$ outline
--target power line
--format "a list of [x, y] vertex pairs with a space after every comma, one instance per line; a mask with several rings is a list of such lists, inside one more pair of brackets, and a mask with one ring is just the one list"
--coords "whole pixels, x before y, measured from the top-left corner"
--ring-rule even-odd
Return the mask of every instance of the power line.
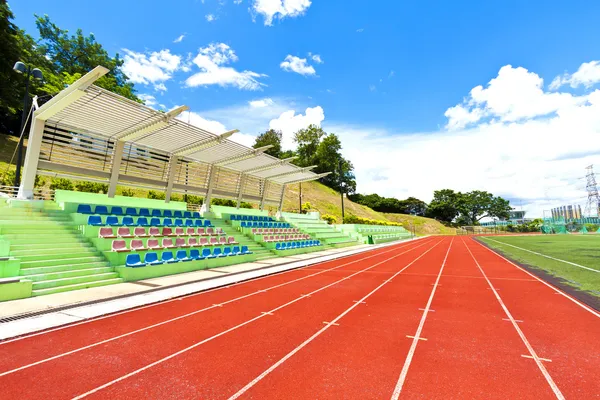
[[588, 193], [588, 199], [586, 207], [586, 214], [591, 217], [593, 211], [596, 215], [600, 215], [600, 196], [598, 190], [597, 184], [593, 170], [593, 165], [589, 165], [586, 169], [588, 171], [586, 175], [586, 179], [587, 181], [586, 185], [586, 189]]

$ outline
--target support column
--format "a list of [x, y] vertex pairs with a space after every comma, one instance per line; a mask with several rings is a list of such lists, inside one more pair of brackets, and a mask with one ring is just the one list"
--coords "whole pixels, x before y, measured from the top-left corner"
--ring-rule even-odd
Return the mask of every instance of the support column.
[[175, 155], [171, 155], [169, 163], [169, 171], [167, 181], [167, 186], [165, 196], [165, 202], [168, 203], [170, 202], [170, 197], [171, 197], [174, 180], [177, 164], [179, 158]]
[[210, 210], [210, 204], [212, 197], [212, 193], [214, 185], [216, 178], [216, 170], [217, 166], [213, 163], [210, 168], [210, 173], [208, 179], [208, 183], [207, 192], [202, 206], [200, 210], [201, 214], [208, 213]]
[[243, 174], [242, 172], [240, 179], [238, 195], [237, 200], [237, 209], [239, 209], [241, 205], [243, 194], [244, 187], [246, 178], [246, 174]]
[[111, 169], [111, 175], [109, 184], [108, 193], [107, 193], [109, 198], [114, 198], [116, 191], [120, 170], [123, 152], [125, 142], [117, 139], [114, 149], [112, 164]]
[[33, 199], [34, 195], [34, 188], [37, 171], [40, 152], [45, 124], [45, 120], [34, 118], [31, 125], [27, 149], [24, 166], [17, 198], [22, 199]]
[[279, 204], [278, 206], [278, 210], [276, 214], [277, 219], [281, 219], [282, 217], [282, 208], [284, 200], [285, 189], [286, 185], [284, 183], [282, 186]]
[[264, 209], [265, 202], [267, 190], [268, 189], [269, 181], [267, 180], [265, 180], [263, 186], [262, 194], [260, 204], [260, 210], [263, 211]]

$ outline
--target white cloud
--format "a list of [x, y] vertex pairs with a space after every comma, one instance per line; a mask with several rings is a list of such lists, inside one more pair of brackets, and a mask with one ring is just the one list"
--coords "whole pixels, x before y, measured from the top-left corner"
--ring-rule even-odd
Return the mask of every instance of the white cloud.
[[324, 62], [319, 54], [313, 54], [310, 52], [309, 51], [308, 55], [312, 60], [318, 64], [320, 64], [324, 63]]
[[233, 50], [227, 45], [223, 43], [213, 43], [206, 47], [199, 49], [198, 53], [192, 62], [201, 70], [186, 79], [185, 84], [190, 87], [217, 85], [224, 87], [232, 86], [242, 90], [260, 90], [264, 84], [258, 81], [258, 78], [266, 77], [266, 75], [257, 73], [252, 71], [238, 71], [233, 68], [224, 65], [238, 61], [238, 58]]
[[183, 42], [181, 41], [185, 38], [185, 34], [182, 34], [174, 40], [173, 43], [178, 43]]
[[361, 33], [364, 32], [364, 28], [360, 28], [356, 30], [357, 33]]
[[284, 112], [277, 118], [270, 121], [269, 126], [270, 129], [280, 130], [282, 133], [282, 148], [286, 150], [295, 148], [293, 137], [294, 133], [301, 129], [305, 128], [312, 124], [315, 125], [320, 126], [325, 118], [323, 108], [319, 106], [306, 109], [305, 114], [296, 114], [294, 110], [289, 110]]
[[377, 90], [376, 86], [372, 84], [370, 85], [369, 86], [369, 91], [374, 92]]
[[261, 108], [268, 107], [274, 105], [274, 101], [270, 98], [266, 98], [264, 99], [249, 101], [248, 104], [253, 108]]
[[167, 91], [167, 88], [165, 84], [163, 83], [159, 83], [154, 85], [154, 89], [157, 91], [163, 92]]
[[207, 14], [206, 16], [205, 14], [205, 18], [208, 22], [212, 22], [216, 20], [218, 18], [213, 14]]
[[302, 59], [296, 56], [288, 55], [285, 59], [280, 65], [280, 68], [288, 72], [294, 72], [305, 76], [308, 75], [315, 75], [316, 73], [314, 67], [308, 64], [305, 58]]
[[158, 104], [158, 103], [155, 97], [149, 94], [142, 94], [144, 93], [138, 95], [138, 97], [149, 107], [153, 107]]
[[124, 58], [124, 63], [122, 67], [123, 72], [130, 78], [131, 82], [148, 85], [149, 84], [157, 84], [168, 80], [172, 78], [172, 74], [179, 68], [181, 61], [181, 57], [170, 53], [170, 50], [166, 49], [158, 52], [144, 53], [139, 53], [124, 48], [125, 55]]
[[274, 18], [283, 19], [287, 17], [295, 17], [303, 15], [311, 5], [311, 0], [253, 0], [252, 5], [252, 10], [257, 14], [264, 16], [264, 25], [268, 26], [272, 25]]
[[201, 116], [198, 113], [189, 111], [183, 111], [177, 118], [180, 120], [215, 134], [221, 134], [227, 131], [226, 127], [221, 123], [217, 121], [207, 119]]
[[575, 73], [571, 74], [566, 73], [561, 76], [557, 76], [551, 83], [549, 87], [551, 90], [555, 90], [566, 84], [570, 85], [570, 87], [575, 88], [582, 86], [589, 88], [600, 82], [600, 61], [593, 61], [586, 63], [582, 63], [579, 68]]

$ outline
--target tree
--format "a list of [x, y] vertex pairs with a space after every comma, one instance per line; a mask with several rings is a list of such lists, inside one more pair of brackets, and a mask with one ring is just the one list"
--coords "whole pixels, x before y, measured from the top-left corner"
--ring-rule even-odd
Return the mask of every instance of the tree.
[[443, 222], [450, 223], [459, 215], [458, 203], [461, 196], [461, 194], [450, 189], [444, 189], [442, 190], [434, 191], [434, 196], [427, 209], [427, 216]]
[[428, 207], [426, 203], [414, 197], [410, 197], [406, 199], [399, 201], [399, 208], [403, 211], [399, 211], [400, 213], [421, 216], [425, 216]]
[[509, 201], [503, 198], [498, 196], [493, 198], [492, 202], [488, 210], [488, 216], [492, 218], [497, 218], [501, 220], [507, 220], [510, 216], [510, 212], [512, 208]]
[[470, 225], [477, 225], [481, 219], [486, 217], [493, 218], [507, 219], [512, 208], [511, 207], [508, 201], [500, 197], [494, 197], [490, 192], [475, 190], [461, 195], [458, 204], [458, 209], [465, 224]]
[[296, 152], [298, 156], [298, 165], [305, 167], [316, 164], [316, 154], [322, 137], [326, 135], [322, 128], [311, 124], [307, 128], [297, 131], [294, 135], [294, 142], [297, 143], [297, 148]]
[[263, 147], [269, 145], [273, 145], [273, 147], [265, 151], [265, 153], [277, 158], [281, 158], [282, 148], [281, 149], [282, 132], [277, 130], [269, 129], [257, 137], [253, 146], [254, 148], [258, 148]]

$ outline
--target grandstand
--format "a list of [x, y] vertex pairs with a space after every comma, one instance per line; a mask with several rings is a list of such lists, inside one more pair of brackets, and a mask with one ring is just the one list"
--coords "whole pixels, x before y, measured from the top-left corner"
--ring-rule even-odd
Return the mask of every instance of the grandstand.
[[[282, 212], [285, 185], [318, 179], [327, 174], [318, 174], [263, 153], [268, 148], [252, 149], [227, 139], [236, 131], [216, 135], [174, 118], [187, 107], [180, 107], [167, 113], [156, 111], [93, 85], [94, 81], [108, 72], [104, 67], [97, 67], [61, 92], [34, 112], [21, 184], [20, 188], [8, 188], [0, 202], [0, 301], [52, 294], [245, 263], [260, 262], [274, 258], [369, 243], [377, 243], [408, 238], [408, 233], [400, 228], [332, 226], [321, 220], [318, 213], [300, 214]], [[37, 175], [104, 183], [108, 188], [107, 194], [57, 190], [41, 198], [34, 185]], [[116, 196], [117, 184], [165, 192], [164, 200]], [[201, 209], [188, 209], [188, 203], [171, 200], [172, 193], [193, 194], [205, 197]], [[237, 201], [237, 207], [210, 206], [213, 196]], [[258, 209], [239, 208], [242, 201], [258, 204]], [[265, 209], [266, 205], [277, 206], [277, 215], [270, 215]]]

